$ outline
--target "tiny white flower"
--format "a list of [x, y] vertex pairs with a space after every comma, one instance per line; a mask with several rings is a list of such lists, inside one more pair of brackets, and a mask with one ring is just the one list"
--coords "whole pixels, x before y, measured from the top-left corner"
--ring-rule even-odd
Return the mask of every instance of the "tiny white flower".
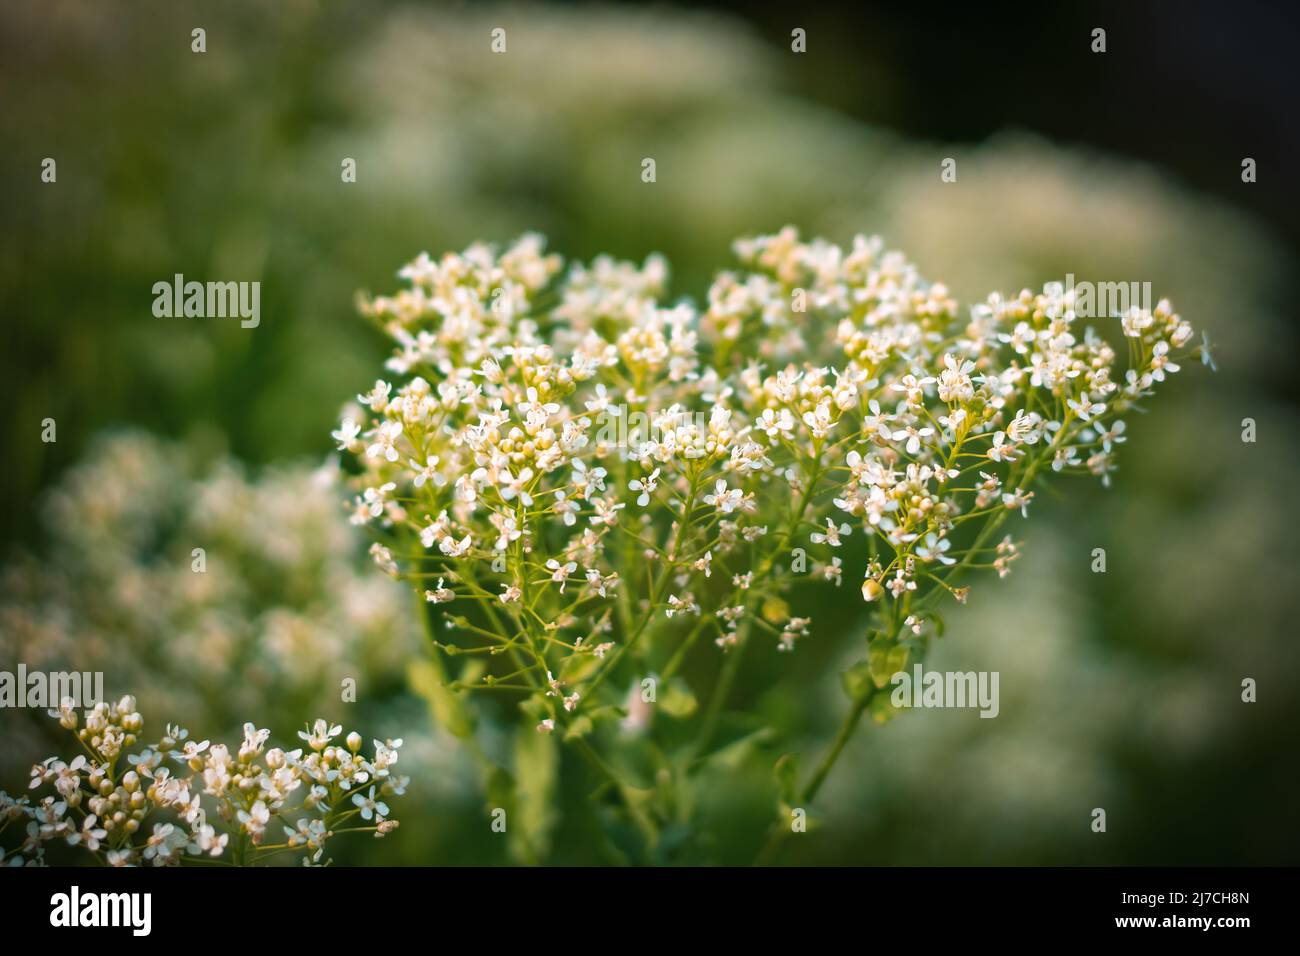
[[833, 547], [841, 547], [841, 537], [851, 536], [852, 530], [850, 525], [843, 523], [837, 526], [832, 519], [826, 518], [826, 532], [814, 532], [810, 535], [810, 539], [814, 544], [826, 543]]
[[629, 481], [628, 489], [641, 492], [635, 502], [640, 506], [644, 507], [649, 504], [652, 495], [657, 488], [660, 469], [655, 469], [650, 475]]
[[743, 503], [744, 492], [740, 488], [729, 489], [727, 483], [724, 479], [718, 479], [713, 492], [705, 495], [703, 499], [704, 503], [712, 506], [716, 506], [720, 512], [727, 514], [731, 513]]
[[413, 484], [417, 489], [428, 482], [437, 487], [444, 487], [447, 483], [447, 479], [437, 469], [440, 462], [439, 456], [433, 455], [427, 457], [426, 462], [423, 466], [414, 460], [408, 461], [415, 473]]
[[375, 440], [366, 450], [366, 457], [373, 458], [385, 457], [389, 462], [398, 462], [399, 454], [395, 446], [403, 431], [403, 424], [399, 421], [386, 421], [377, 428], [374, 433]]
[[951, 548], [951, 541], [947, 538], [940, 538], [933, 532], [928, 532], [925, 537], [922, 544], [916, 547], [916, 555], [926, 561], [938, 561], [945, 565], [952, 565], [956, 563], [955, 559], [948, 557], [946, 553]]
[[560, 584], [560, 593], [564, 592], [568, 577], [572, 573], [576, 570], [577, 566], [576, 562], [570, 561], [562, 564], [555, 559], [548, 559], [546, 563], [546, 568], [552, 572], [551, 577], [552, 581]]
[[331, 435], [337, 443], [339, 451], [347, 451], [352, 449], [361, 430], [360, 426], [350, 418], [343, 420], [338, 430], [333, 431]]
[[372, 784], [367, 795], [357, 794], [352, 795], [352, 803], [359, 808], [361, 818], [368, 821], [372, 819], [382, 820], [388, 816], [389, 808], [385, 803], [376, 799], [374, 786]]

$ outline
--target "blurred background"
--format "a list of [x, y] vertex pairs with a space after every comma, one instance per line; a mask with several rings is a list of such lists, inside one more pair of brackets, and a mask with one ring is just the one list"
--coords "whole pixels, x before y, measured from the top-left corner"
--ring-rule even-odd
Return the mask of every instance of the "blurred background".
[[[1114, 488], [1074, 482], [1017, 531], [1029, 557], [951, 616], [931, 666], [1001, 672], [1001, 716], [932, 710], [863, 729], [817, 802], [822, 827], [786, 845], [785, 862], [845, 864], [1298, 863], [1296, 585], [1297, 341], [1291, 286], [1300, 247], [1293, 53], [1299, 32], [1281, 9], [1251, 4], [1008, 6], [1000, 11], [740, 3], [688, 6], [135, 2], [49, 1], [0, 8], [0, 316], [0, 386], [11, 424], [0, 436], [0, 664], [104, 670], [108, 693], [136, 692], [151, 740], [171, 720], [218, 740], [251, 719], [285, 740], [307, 719], [327, 715], [376, 737], [405, 737], [401, 768], [413, 777], [398, 838], [341, 851], [340, 862], [496, 864], [513, 859], [489, 829], [473, 763], [409, 689], [405, 669], [423, 650], [406, 590], [375, 573], [339, 511], [325, 464], [340, 405], [373, 381], [387, 348], [353, 313], [357, 290], [392, 291], [397, 268], [414, 257], [538, 229], [566, 257], [667, 255], [676, 293], [700, 299], [735, 237], [792, 225], [839, 241], [876, 232], [967, 301], [1056, 280], [1148, 281], [1213, 341], [1219, 372], [1188, 366], [1147, 415], [1132, 417]], [[834, 674], [860, 652], [860, 602], [852, 587], [823, 595], [817, 634], [793, 658], [749, 659], [734, 703], [760, 711], [777, 736], [706, 787], [697, 822], [669, 862], [744, 863], [753, 858], [773, 809], [771, 762], [787, 749], [813, 757], [845, 707]], [[261, 325], [154, 318], [152, 285], [174, 276], [261, 281]], [[43, 713], [0, 711], [0, 787], [22, 789], [28, 763], [52, 752]], [[587, 831], [583, 791], [561, 783], [548, 863], [603, 862]], [[359, 679], [359, 703], [341, 704], [336, 689], [346, 675]], [[208, 575], [190, 573], [191, 548], [206, 547]], [[1091, 808], [1107, 808], [1108, 833], [1090, 832]], [[489, 52], [492, 28], [507, 29], [507, 54]], [[940, 161], [957, 159], [958, 182], [940, 183]], [[657, 183], [640, 182], [641, 158], [656, 158]], [[1245, 677], [1258, 681], [1258, 704], [1240, 702]], [[1095, 547], [1107, 549], [1107, 574], [1089, 571]], [[340, 182], [342, 158], [357, 160], [357, 182]], [[43, 158], [57, 160], [57, 183], [40, 182]], [[1094, 27], [1108, 31], [1105, 54], [1090, 52]], [[207, 53], [190, 52], [193, 28], [205, 28]], [[1257, 160], [1258, 182], [1242, 183], [1243, 158]], [[792, 29], [806, 30], [807, 53], [791, 52]], [[57, 443], [41, 442], [43, 419], [57, 421]], [[1242, 419], [1257, 422], [1258, 441], [1242, 443]]]

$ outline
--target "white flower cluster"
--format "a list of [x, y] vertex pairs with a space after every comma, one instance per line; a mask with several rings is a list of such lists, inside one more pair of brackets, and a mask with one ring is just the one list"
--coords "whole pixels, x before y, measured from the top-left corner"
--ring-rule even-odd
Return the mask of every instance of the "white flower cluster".
[[404, 793], [409, 781], [393, 772], [402, 740], [373, 741], [373, 757], [364, 756], [362, 735], [352, 732], [336, 744], [343, 728], [321, 719], [297, 735], [307, 744], [289, 751], [266, 746], [271, 732], [246, 723], [242, 742], [235, 746], [190, 739], [187, 730], [169, 724], [161, 741], [133, 752], [144, 724], [134, 697], [126, 696], [112, 704], [100, 703], [82, 718], [70, 699], [49, 714], [76, 737], [82, 751], [69, 761], [53, 755], [32, 767], [29, 789], [48, 787], [53, 791], [34, 804], [28, 796], [15, 798], [0, 790], [0, 835], [16, 822], [22, 843], [0, 856], [9, 866], [43, 863], [46, 845], [56, 840], [87, 851], [100, 863], [112, 866], [153, 865], [219, 861], [249, 866], [272, 858], [300, 856], [304, 865], [322, 864], [326, 840], [340, 833], [368, 832], [380, 838], [398, 826], [383, 798]]
[[419, 646], [403, 588], [372, 574], [360, 535], [338, 518], [337, 474], [284, 464], [253, 475], [231, 458], [200, 466], [185, 447], [136, 431], [104, 435], [45, 498], [42, 551], [9, 562], [0, 578], [0, 657], [36, 668], [105, 672], [111, 683], [132, 688], [148, 711], [168, 713], [176, 722], [222, 729], [239, 726], [244, 714], [256, 712], [275, 726], [295, 724], [336, 700], [342, 677], [399, 680], [406, 661]]
[[641, 266], [604, 259], [564, 270], [535, 235], [500, 252], [481, 244], [435, 261], [424, 255], [400, 272], [410, 288], [365, 302], [363, 310], [397, 345], [387, 373], [348, 410], [334, 437], [353, 462], [354, 520], [382, 536], [373, 553], [382, 568], [416, 583], [431, 603], [446, 606], [450, 653], [505, 654], [512, 663], [466, 685], [529, 692], [543, 701], [542, 731], [582, 706], [628, 650], [670, 673], [702, 632], [725, 650], [762, 631], [788, 651], [813, 632], [808, 617], [793, 617], [782, 595], [800, 580], [802, 558], [813, 552], [816, 577], [839, 584], [846, 571], [860, 576], [862, 596], [878, 607], [882, 633], [920, 632], [942, 594], [967, 595], [953, 580], [970, 567], [1007, 572], [1017, 544], [989, 540], [1010, 513], [1027, 514], [1038, 481], [1054, 472], [1089, 472], [1107, 483], [1125, 435], [1122, 416], [1176, 371], [1193, 333], [1166, 302], [1108, 320], [1124, 343], [1118, 349], [1076, 318], [1072, 294], [1052, 284], [1038, 294], [993, 295], [963, 316], [943, 285], [926, 283], [903, 256], [861, 236], [846, 248], [787, 230], [734, 244], [743, 269], [718, 275], [703, 308], [665, 300], [667, 266], [655, 256]]

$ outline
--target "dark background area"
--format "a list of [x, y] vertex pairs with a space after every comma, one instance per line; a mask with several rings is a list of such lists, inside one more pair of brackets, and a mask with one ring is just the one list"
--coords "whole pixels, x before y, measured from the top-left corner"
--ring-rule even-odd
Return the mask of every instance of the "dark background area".
[[[936, 4], [817, 3], [796, 9], [790, 3], [726, 1], [693, 6], [723, 10], [750, 21], [773, 45], [787, 45], [794, 25], [808, 30], [809, 55], [790, 59], [789, 81], [800, 94], [866, 121], [918, 137], [975, 143], [1008, 127], [1033, 130], [1062, 143], [1082, 143], [1157, 164], [1186, 183], [1221, 196], [1271, 222], [1294, 246], [1300, 238], [1300, 187], [1291, 172], [1300, 153], [1300, 126], [1290, 115], [1300, 91], [1295, 60], [1300, 43], [1297, 10], [1288, 3], [1160, 2]], [[1243, 189], [1239, 163], [1247, 155], [1258, 161], [1258, 182]], [[1107, 53], [1091, 53], [1092, 29], [1106, 29]]]

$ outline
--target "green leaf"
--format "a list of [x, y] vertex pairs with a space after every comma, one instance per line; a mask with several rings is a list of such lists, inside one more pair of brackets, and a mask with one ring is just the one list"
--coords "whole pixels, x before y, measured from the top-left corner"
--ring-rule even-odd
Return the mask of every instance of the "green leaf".
[[858, 702], [873, 691], [872, 677], [869, 663], [865, 660], [853, 665], [841, 674], [841, 681], [847, 695], [852, 702]]
[[573, 655], [564, 662], [558, 675], [563, 682], [576, 685], [581, 683], [598, 670], [603, 662], [592, 654], [586, 655]]
[[800, 759], [798, 753], [788, 753], [781, 756], [775, 763], [774, 772], [777, 781], [779, 797], [784, 806], [793, 807], [798, 802], [799, 786], [799, 773]]
[[509, 824], [509, 814], [513, 814], [515, 794], [515, 784], [513, 776], [504, 768], [497, 766], [493, 766], [488, 770], [484, 783], [484, 793], [486, 804], [486, 809], [489, 814], [497, 808], [506, 809], [508, 814], [507, 821], [507, 833]]
[[612, 721], [620, 721], [628, 715], [622, 707], [607, 704], [586, 710], [585, 715], [595, 724]]
[[868, 705], [868, 711], [875, 722], [883, 725], [899, 715], [901, 711], [893, 706], [890, 694], [875, 694], [871, 699]]
[[514, 744], [514, 771], [515, 786], [514, 815], [507, 830], [517, 856], [525, 861], [535, 863], [544, 859], [549, 850], [550, 835], [557, 818], [555, 793], [559, 762], [558, 743], [551, 734], [538, 733], [534, 727], [524, 725], [516, 730]]
[[698, 702], [696, 696], [684, 680], [679, 677], [672, 677], [661, 691], [656, 704], [667, 716], [678, 719], [690, 718], [698, 710]]
[[909, 658], [909, 649], [905, 646], [897, 644], [887, 638], [878, 638], [868, 644], [868, 659], [871, 678], [877, 689], [884, 688], [895, 674], [905, 669]]
[[454, 691], [448, 686], [447, 675], [440, 659], [436, 657], [409, 661], [407, 668], [408, 685], [427, 702], [435, 722], [459, 739], [469, 738], [474, 732], [474, 721], [463, 695]]
[[580, 738], [591, 732], [594, 728], [594, 724], [590, 716], [583, 714], [574, 719], [568, 726], [564, 734], [564, 739], [566, 743]]
[[703, 757], [703, 761], [724, 770], [734, 771], [739, 769], [751, 753], [760, 745], [775, 736], [775, 731], [769, 727], [762, 727], [724, 745]]

